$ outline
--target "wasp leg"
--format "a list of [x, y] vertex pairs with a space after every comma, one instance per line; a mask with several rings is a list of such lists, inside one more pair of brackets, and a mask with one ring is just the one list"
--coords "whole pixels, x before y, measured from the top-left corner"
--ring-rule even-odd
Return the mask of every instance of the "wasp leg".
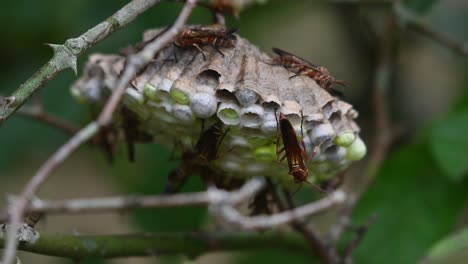
[[289, 79], [291, 79], [297, 77], [301, 75], [300, 73], [297, 73], [293, 75], [288, 78]]
[[193, 44], [193, 45], [202, 55], [205, 61], [207, 60], [205, 53], [197, 44]]
[[214, 50], [215, 49], [220, 55], [221, 53], [221, 55], [224, 59], [225, 56], [223, 52], [220, 51], [222, 50], [219, 50], [216, 46], [212, 46]]

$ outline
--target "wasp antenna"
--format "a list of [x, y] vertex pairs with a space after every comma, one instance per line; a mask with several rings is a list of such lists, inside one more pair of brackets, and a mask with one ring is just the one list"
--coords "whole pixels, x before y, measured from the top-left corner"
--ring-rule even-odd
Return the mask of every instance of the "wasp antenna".
[[288, 78], [290, 80], [301, 75], [300, 73], [297, 73], [293, 75]]
[[[215, 46], [212, 47], [224, 58], [225, 57], [224, 53]], [[205, 59], [206, 61], [206, 56]]]
[[319, 186], [313, 183], [312, 183], [306, 179], [303, 181], [305, 182], [317, 189], [323, 193], [325, 193], [327, 196], [329, 193], [327, 191], [323, 189]]
[[340, 91], [333, 88], [331, 88], [330, 87], [329, 92], [332, 96], [334, 96], [338, 97], [342, 99], [343, 98], [345, 98], [344, 93]]
[[226, 34], [230, 35], [236, 33], [240, 32], [239, 31], [239, 28], [231, 28], [233, 29], [229, 29]]
[[291, 54], [287, 52], [278, 48], [274, 47], [272, 47], [273, 52], [281, 56], [282, 55], [289, 55]]
[[295, 191], [290, 195], [291, 197], [295, 195], [301, 188], [303, 184], [301, 183]]
[[349, 83], [345, 81], [341, 80], [335, 80], [334, 83], [341, 85], [345, 87], [348, 87], [349, 85]]
[[297, 56], [291, 53], [275, 47], [272, 47], [273, 53], [274, 51], [277, 55], [282, 56], [288, 56], [297, 58]]

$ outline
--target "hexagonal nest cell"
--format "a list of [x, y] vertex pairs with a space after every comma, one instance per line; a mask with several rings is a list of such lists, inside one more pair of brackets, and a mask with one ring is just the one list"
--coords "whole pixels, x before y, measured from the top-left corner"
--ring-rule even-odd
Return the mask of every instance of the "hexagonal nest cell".
[[[294, 73], [279, 65], [271, 65], [272, 58], [244, 39], [238, 36], [236, 46], [232, 48], [220, 48], [220, 52], [210, 46], [202, 46], [205, 56], [195, 48], [181, 48], [174, 45], [169, 45], [157, 54], [152, 62], [135, 77], [126, 91], [123, 101], [123, 106], [130, 111], [136, 120], [133, 129], [153, 136], [153, 141], [181, 152], [193, 151], [201, 134], [212, 125], [221, 121], [223, 131], [227, 131], [219, 146], [216, 159], [207, 164], [211, 170], [223, 175], [227, 179], [232, 177], [245, 179], [254, 176], [273, 177], [286, 186], [295, 181], [289, 173], [287, 161], [278, 162], [276, 151], [278, 116], [279, 112], [283, 113], [291, 123], [300, 141], [302, 132], [307, 152], [317, 151], [312, 161], [307, 162], [311, 182], [327, 180], [346, 168], [354, 161], [362, 158], [365, 154], [365, 146], [359, 136], [359, 127], [354, 121], [358, 115], [351, 105], [333, 96], [320, 86], [310, 77], [303, 75], [291, 78]], [[72, 93], [82, 101], [95, 105], [101, 105], [116, 86], [117, 80], [125, 65], [126, 56], [95, 54], [88, 59], [83, 76], [72, 86]], [[159, 33], [160, 29], [145, 31], [144, 41], [149, 40]], [[115, 120], [121, 120], [118, 112]]]

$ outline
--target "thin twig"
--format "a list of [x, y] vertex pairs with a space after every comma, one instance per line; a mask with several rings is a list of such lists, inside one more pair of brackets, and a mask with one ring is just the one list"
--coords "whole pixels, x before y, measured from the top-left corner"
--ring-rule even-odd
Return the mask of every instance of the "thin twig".
[[224, 14], [223, 14], [219, 12], [214, 12], [213, 14], [214, 18], [214, 22], [221, 25], [226, 26], [226, 20]]
[[[62, 119], [59, 117], [45, 111], [41, 97], [37, 96], [34, 101], [34, 105], [32, 106], [24, 107], [17, 110], [17, 113], [22, 116], [28, 118], [39, 121], [61, 130], [68, 134], [76, 134], [80, 129], [79, 127], [73, 124], [66, 120]], [[2, 96], [0, 96], [0, 105], [3, 105], [5, 102], [5, 98]]]
[[372, 227], [376, 220], [376, 216], [374, 213], [365, 224], [357, 228], [356, 233], [356, 235], [354, 239], [350, 241], [345, 250], [344, 257], [344, 262], [347, 263], [352, 263], [352, 255], [354, 251], [371, 227]]
[[19, 87], [11, 96], [7, 97], [9, 103], [6, 105], [0, 105], [0, 125], [11, 117], [31, 96], [66, 69], [71, 68], [76, 74], [77, 70], [77, 60], [80, 55], [116, 31], [125, 26], [161, 0], [133, 0], [107, 19], [87, 31], [78, 37], [69, 39], [65, 43], [61, 45], [50, 44], [54, 51], [54, 56], [34, 74]]
[[426, 22], [419, 16], [408, 9], [404, 7], [403, 3], [396, 3], [393, 8], [394, 12], [398, 17], [400, 24], [403, 29], [407, 27], [408, 28], [414, 31], [422, 34], [428, 37], [434, 41], [446, 47], [463, 56], [468, 56], [468, 45], [459, 41], [452, 36], [444, 32], [436, 30], [436, 29]]
[[71, 123], [66, 120], [60, 118], [56, 116], [41, 110], [35, 107], [22, 107], [17, 112], [18, 114], [31, 119], [36, 120], [57, 128], [69, 134], [74, 134], [79, 131], [79, 127], [78, 127]]
[[[105, 259], [138, 256], [167, 255], [182, 254], [194, 257], [208, 252], [231, 251], [260, 250], [265, 249], [279, 251], [286, 251], [310, 257], [310, 249], [300, 236], [293, 234], [286, 234], [270, 232], [261, 234], [254, 232], [217, 232], [196, 231], [198, 232], [145, 234], [101, 235], [89, 236], [41, 233], [37, 242], [31, 244], [25, 243], [19, 245], [19, 250], [45, 255], [76, 259]], [[3, 240], [0, 239], [0, 248], [3, 248]]]
[[[25, 117], [45, 123], [49, 125], [57, 128], [69, 134], [74, 134], [78, 132], [79, 128], [73, 124], [65, 120], [46, 112], [44, 109], [42, 101], [40, 97], [36, 96], [34, 101], [34, 105], [29, 107], [20, 108], [17, 113]], [[2, 96], [0, 96], [0, 105], [5, 104], [5, 98]]]
[[[141, 51], [134, 55], [130, 56], [129, 61], [123, 75], [120, 79], [118, 85], [107, 102], [97, 121], [92, 122], [82, 129], [46, 161], [36, 174], [32, 178], [28, 183], [14, 204], [10, 208], [11, 219], [7, 235], [6, 247], [2, 264], [8, 264], [12, 263], [15, 257], [16, 247], [16, 234], [24, 215], [24, 211], [29, 201], [34, 195], [52, 172], [72, 153], [80, 146], [98, 132], [100, 128], [108, 125], [112, 120], [112, 116], [120, 101], [130, 81], [134, 76], [136, 72], [150, 62], [157, 52], [174, 39], [182, 30], [188, 18], [196, 5], [196, 0], [189, 0], [184, 6], [174, 25], [157, 39], [150, 43]], [[17, 110], [14, 106], [13, 112]]]
[[222, 218], [226, 222], [247, 230], [256, 229], [269, 229], [284, 224], [291, 223], [292, 221], [316, 214], [344, 202], [346, 198], [346, 194], [342, 190], [338, 190], [319, 200], [297, 208], [268, 216], [259, 216], [249, 217], [241, 215], [234, 207], [232, 203], [226, 203], [216, 206], [211, 206], [210, 210]]
[[[133, 196], [123, 196], [61, 200], [51, 200], [33, 199], [24, 212], [29, 214], [34, 213], [52, 214], [69, 213], [99, 213], [109, 211], [120, 211], [139, 208], [157, 208], [180, 207], [205, 205], [227, 203], [235, 204], [250, 197], [261, 189], [265, 184], [263, 178], [255, 178], [250, 180], [246, 183], [238, 190], [229, 192], [212, 188], [204, 192], [200, 192], [169, 195]], [[9, 198], [10, 203], [15, 203], [15, 198]], [[5, 223], [6, 215], [0, 221]]]
[[423, 19], [421, 16], [413, 12], [408, 8], [405, 5], [401, 0], [331, 0], [329, 2], [335, 4], [363, 6], [373, 6], [392, 7], [394, 14], [398, 17], [400, 29], [409, 29], [422, 34], [428, 37], [434, 41], [446, 47], [463, 56], [468, 56], [468, 44], [464, 43], [447, 33], [437, 30]]

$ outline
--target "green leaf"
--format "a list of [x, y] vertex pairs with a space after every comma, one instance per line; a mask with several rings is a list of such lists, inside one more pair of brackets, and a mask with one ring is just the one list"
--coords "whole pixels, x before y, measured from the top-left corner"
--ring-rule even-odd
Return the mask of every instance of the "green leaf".
[[467, 175], [468, 169], [468, 138], [467, 134], [468, 128], [468, 110], [464, 110], [448, 117], [437, 124], [433, 129], [430, 138], [430, 142], [432, 153], [439, 166], [445, 173], [448, 176], [455, 181], [460, 181], [463, 177]]
[[430, 246], [446, 234], [454, 224], [463, 206], [466, 191], [461, 184], [454, 184], [445, 177], [441, 177], [442, 172], [435, 166], [425, 144], [412, 144], [391, 156], [386, 162], [374, 184], [364, 196], [355, 213], [354, 223], [364, 223], [374, 212], [377, 216], [377, 220], [355, 252], [355, 263], [416, 263], [425, 253]]
[[468, 258], [468, 228], [459, 231], [458, 232], [447, 237], [438, 242], [431, 248], [426, 256], [421, 263], [428, 264], [435, 264], [450, 263], [455, 264], [460, 263], [465, 263]]

